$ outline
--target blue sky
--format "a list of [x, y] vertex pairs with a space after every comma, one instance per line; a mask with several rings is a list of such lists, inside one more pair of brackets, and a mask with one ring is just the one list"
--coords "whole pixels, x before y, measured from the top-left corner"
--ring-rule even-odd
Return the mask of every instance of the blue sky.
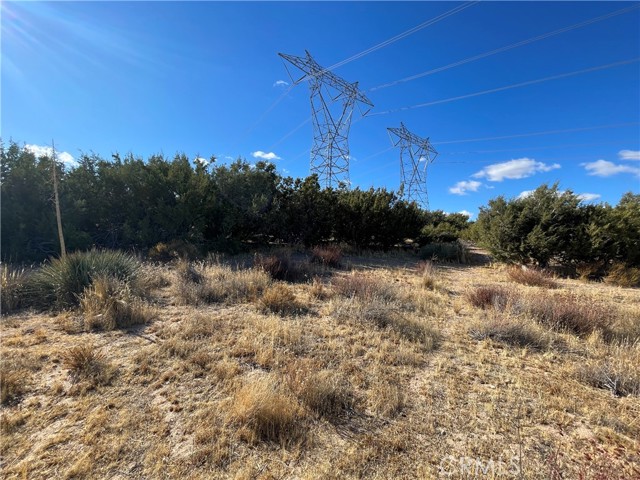
[[[139, 155], [187, 153], [191, 158], [216, 156], [221, 163], [240, 157], [252, 161], [261, 154], [272, 160], [284, 174], [303, 177], [309, 174], [309, 152], [312, 142], [308, 83], [290, 87], [291, 80], [278, 51], [302, 57], [307, 49], [319, 64], [329, 68], [405, 32], [406, 36], [342, 64], [332, 72], [350, 82], [356, 82], [375, 106], [365, 118], [355, 115], [349, 136], [352, 186], [398, 188], [400, 181], [400, 151], [393, 149], [386, 129], [404, 123], [413, 133], [430, 139], [439, 154], [427, 171], [430, 208], [475, 213], [497, 194], [513, 198], [544, 183], [560, 182], [561, 189], [570, 189], [591, 199], [615, 204], [623, 193], [640, 189], [640, 2], [478, 2], [411, 33], [410, 29], [461, 6], [464, 2], [238, 2], [59, 2], [2, 2], [1, 137], [39, 148], [54, 140], [66, 161], [92, 151], [108, 158], [115, 152]], [[624, 8], [630, 11], [589, 22]], [[436, 69], [441, 70], [410, 80], [402, 80]]]

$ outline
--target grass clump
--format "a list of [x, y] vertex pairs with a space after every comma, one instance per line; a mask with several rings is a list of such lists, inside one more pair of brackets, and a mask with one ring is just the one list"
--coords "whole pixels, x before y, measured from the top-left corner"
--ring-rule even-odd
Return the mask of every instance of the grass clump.
[[621, 263], [614, 263], [604, 278], [604, 282], [611, 284], [627, 288], [640, 287], [640, 268], [631, 267]]
[[553, 339], [549, 332], [534, 324], [533, 325], [519, 319], [518, 320], [510, 318], [498, 317], [477, 324], [470, 329], [470, 336], [476, 340], [482, 340], [489, 339], [516, 347], [525, 348], [542, 351], [547, 350], [553, 345]]
[[290, 377], [290, 385], [304, 404], [317, 415], [330, 418], [335, 418], [346, 412], [353, 411], [355, 404], [355, 393], [349, 381], [342, 375], [332, 370], [322, 370], [314, 372], [308, 369], [295, 371]]
[[513, 266], [507, 270], [508, 277], [514, 282], [530, 286], [537, 286], [545, 288], [558, 288], [558, 283], [546, 273], [543, 271], [538, 269]]
[[85, 252], [76, 252], [60, 258], [53, 259], [31, 275], [25, 289], [35, 306], [43, 308], [66, 308], [78, 305], [82, 293], [92, 284], [94, 279], [100, 277], [111, 277], [128, 284], [132, 289], [136, 289], [140, 264], [136, 258], [130, 255], [119, 251], [99, 250], [92, 250]]
[[84, 324], [86, 329], [112, 330], [119, 328], [125, 328], [135, 325], [148, 323], [154, 315], [153, 310], [132, 293], [130, 286], [125, 282], [112, 277], [98, 277], [93, 280], [92, 285], [86, 288], [80, 299], [80, 309], [84, 316]]
[[25, 269], [21, 268], [14, 268], [8, 265], [0, 265], [0, 285], [1, 289], [0, 302], [0, 315], [6, 315], [11, 314], [24, 306], [25, 300], [25, 285], [27, 278], [27, 273]]
[[419, 256], [424, 260], [447, 262], [465, 264], [470, 263], [470, 253], [468, 247], [459, 241], [448, 243], [436, 243], [424, 245], [419, 252]]
[[497, 285], [491, 285], [489, 286], [480, 286], [468, 291], [466, 294], [466, 298], [470, 304], [476, 307], [484, 309], [493, 308], [497, 310], [501, 310], [505, 309], [512, 295], [508, 289]]
[[610, 391], [615, 396], [640, 396], [640, 362], [640, 346], [619, 345], [608, 349], [604, 358], [588, 361], [578, 367], [576, 373], [579, 380], [589, 385]]
[[304, 307], [297, 299], [291, 288], [284, 284], [275, 284], [265, 290], [261, 299], [260, 304], [264, 311], [284, 315], [291, 315], [303, 313], [306, 309]]
[[601, 331], [605, 336], [609, 336], [614, 319], [614, 312], [610, 309], [594, 303], [580, 300], [568, 295], [538, 295], [527, 299], [523, 309], [535, 320], [555, 330], [566, 331], [581, 336], [587, 335], [597, 330]]
[[387, 301], [391, 301], [396, 299], [397, 295], [393, 287], [381, 281], [361, 275], [361, 273], [355, 272], [350, 274], [339, 277], [333, 283], [333, 287], [336, 293], [345, 297], [364, 299], [371, 299], [375, 298]]
[[429, 260], [420, 261], [416, 267], [417, 272], [421, 275], [421, 283], [422, 287], [426, 289], [433, 290], [437, 288], [438, 283], [437, 274], [437, 270], [433, 262]]
[[16, 369], [10, 365], [3, 362], [0, 366], [0, 405], [11, 405], [19, 402], [19, 401], [26, 391], [24, 372]]
[[227, 266], [218, 265], [195, 264], [187, 262], [183, 262], [178, 266], [179, 280], [174, 286], [176, 298], [179, 304], [186, 305], [197, 305], [211, 303], [236, 303], [253, 300], [259, 297], [271, 282], [268, 276], [262, 271], [256, 269], [234, 270]]
[[235, 394], [230, 414], [231, 420], [244, 426], [247, 440], [254, 444], [257, 440], [276, 442], [285, 445], [300, 438], [303, 432], [303, 412], [296, 400], [272, 375], [253, 380], [246, 384]]
[[73, 347], [66, 352], [63, 357], [63, 364], [69, 371], [69, 375], [72, 382], [87, 381], [94, 385], [105, 385], [110, 379], [110, 368], [103, 353], [90, 344]]
[[317, 246], [313, 248], [311, 252], [312, 256], [311, 258], [313, 262], [318, 263], [324, 266], [336, 268], [340, 268], [343, 253], [341, 248], [336, 245], [328, 245], [324, 246]]

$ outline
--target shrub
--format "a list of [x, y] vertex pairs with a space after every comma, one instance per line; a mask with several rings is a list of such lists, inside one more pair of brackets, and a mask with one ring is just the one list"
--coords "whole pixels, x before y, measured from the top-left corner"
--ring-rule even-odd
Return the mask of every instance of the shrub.
[[420, 250], [419, 255], [421, 259], [426, 260], [448, 262], [467, 264], [470, 262], [470, 255], [468, 247], [460, 241], [448, 243], [437, 243], [424, 245]]
[[113, 277], [98, 277], [93, 280], [92, 286], [86, 288], [80, 299], [80, 308], [84, 316], [85, 327], [91, 329], [112, 330], [118, 328], [125, 328], [135, 325], [148, 323], [153, 315], [153, 311], [139, 298], [133, 295], [128, 284]]
[[277, 313], [282, 315], [302, 313], [305, 309], [298, 301], [291, 288], [283, 284], [276, 284], [266, 289], [260, 301], [260, 303], [264, 310], [268, 312]]
[[250, 433], [249, 440], [253, 442], [257, 440], [272, 441], [287, 444], [299, 438], [302, 433], [302, 424], [303, 414], [300, 407], [293, 397], [270, 375], [246, 384], [235, 394], [230, 414], [232, 421], [239, 423], [247, 427]]
[[548, 274], [541, 270], [534, 268], [528, 268], [524, 266], [520, 267], [514, 266], [507, 270], [508, 277], [512, 280], [518, 283], [530, 286], [537, 286], [547, 288], [557, 288], [558, 286], [557, 282], [552, 279]]
[[328, 245], [326, 246], [317, 246], [312, 249], [312, 261], [329, 267], [339, 268], [341, 265], [342, 254], [342, 250], [339, 246], [335, 245]]
[[631, 347], [626, 345], [613, 347], [607, 353], [606, 357], [602, 359], [588, 361], [582, 364], [578, 367], [576, 372], [578, 379], [587, 384], [610, 391], [615, 396], [640, 395], [640, 371], [637, 366], [640, 365], [640, 350], [637, 346]]
[[21, 268], [16, 268], [6, 265], [0, 265], [0, 285], [1, 289], [0, 300], [0, 314], [5, 315], [10, 314], [21, 308], [25, 304], [24, 291], [27, 274], [25, 270]]
[[524, 309], [535, 320], [556, 330], [567, 331], [580, 335], [588, 335], [597, 329], [609, 336], [614, 317], [611, 310], [596, 304], [579, 300], [568, 295], [542, 296], [530, 297], [525, 303]]
[[105, 356], [100, 352], [91, 344], [86, 344], [73, 347], [66, 352], [63, 357], [63, 364], [69, 371], [70, 378], [73, 383], [84, 380], [96, 385], [106, 384], [110, 379], [110, 369]]
[[267, 273], [272, 279], [293, 282], [307, 281], [311, 276], [311, 272], [308, 265], [301, 262], [293, 261], [290, 256], [284, 253], [267, 256], [256, 254], [254, 258], [254, 267]]
[[169, 261], [178, 258], [192, 260], [198, 258], [200, 255], [198, 248], [194, 245], [183, 240], [176, 239], [166, 243], [161, 242], [156, 244], [149, 250], [148, 254], [149, 260], [160, 261]]
[[631, 267], [619, 262], [612, 265], [604, 279], [604, 282], [623, 287], [640, 287], [640, 268]]
[[356, 297], [362, 299], [367, 299], [376, 298], [389, 301], [395, 299], [397, 295], [394, 289], [390, 286], [381, 281], [363, 276], [361, 273], [355, 272], [351, 274], [342, 276], [336, 279], [333, 284], [335, 291], [339, 294], [346, 297]]
[[96, 277], [111, 277], [126, 283], [133, 289], [137, 287], [136, 283], [140, 266], [138, 260], [134, 257], [119, 251], [97, 250], [92, 250], [85, 252], [76, 252], [60, 258], [53, 259], [29, 277], [25, 290], [35, 305], [44, 308], [65, 308], [77, 305], [80, 297], [86, 288], [90, 286]]
[[260, 296], [270, 283], [270, 279], [263, 271], [254, 269], [240, 270], [234, 270], [224, 265], [202, 265], [198, 267], [191, 265], [188, 270], [194, 272], [187, 275], [181, 275], [182, 281], [177, 283], [174, 287], [178, 303], [185, 305], [198, 305], [204, 303], [217, 303], [222, 302], [233, 303], [253, 300]]
[[504, 318], [495, 318], [488, 321], [484, 321], [475, 326], [470, 329], [470, 336], [476, 340], [490, 339], [517, 347], [528, 348], [538, 350], [546, 350], [552, 346], [552, 339], [549, 334], [543, 330], [538, 326], [537, 328], [522, 321]]
[[489, 286], [481, 286], [467, 292], [466, 295], [467, 300], [474, 306], [482, 309], [493, 308], [499, 310], [503, 310], [507, 305], [512, 295], [511, 292], [503, 287], [495, 285]]

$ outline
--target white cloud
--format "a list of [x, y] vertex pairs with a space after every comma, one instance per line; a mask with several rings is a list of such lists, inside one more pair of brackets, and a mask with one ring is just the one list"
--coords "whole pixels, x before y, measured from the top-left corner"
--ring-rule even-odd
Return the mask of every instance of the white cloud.
[[626, 150], [622, 150], [618, 152], [619, 158], [622, 160], [640, 160], [640, 151]]
[[528, 197], [532, 195], [534, 191], [532, 190], [528, 190], [521, 192], [517, 197], [517, 199], [523, 199]]
[[198, 163], [199, 163], [204, 166], [207, 166], [209, 163], [210, 162], [206, 159], [202, 157], [197, 157], [193, 160]]
[[546, 172], [560, 168], [559, 164], [548, 165], [526, 157], [524, 158], [516, 159], [501, 163], [493, 164], [486, 167], [471, 176], [478, 178], [485, 178], [490, 181], [499, 182], [505, 179], [519, 179], [529, 177], [539, 172]]
[[608, 161], [600, 159], [594, 162], [580, 164], [587, 170], [589, 175], [604, 177], [612, 176], [621, 173], [631, 173], [640, 176], [640, 168], [627, 165], [618, 165]]
[[283, 80], [276, 80], [278, 81], [274, 82], [273, 87], [280, 87], [285, 88], [283, 87], [289, 86], [289, 83]]
[[259, 158], [265, 160], [278, 160], [282, 158], [278, 156], [273, 152], [268, 152], [258, 151], [260, 150], [253, 152], [252, 155], [255, 158]]
[[476, 192], [481, 185], [481, 182], [471, 180], [469, 181], [461, 181], [457, 182], [454, 186], [449, 188], [449, 192], [453, 194], [460, 195], [466, 195], [468, 191]]
[[462, 210], [457, 213], [459, 213], [466, 216], [470, 219], [473, 217], [473, 213], [470, 212], [466, 210]]
[[[31, 144], [25, 145], [25, 149], [31, 152], [38, 158], [44, 156], [52, 156], [52, 147], [48, 146], [43, 146]], [[64, 163], [64, 164], [73, 167], [78, 165], [74, 158], [71, 154], [65, 151], [60, 151], [56, 150], [56, 154], [57, 160]]]
[[595, 200], [601, 197], [601, 195], [600, 194], [590, 193], [585, 193], [581, 194], [578, 194], [577, 197], [581, 200], [587, 202]]

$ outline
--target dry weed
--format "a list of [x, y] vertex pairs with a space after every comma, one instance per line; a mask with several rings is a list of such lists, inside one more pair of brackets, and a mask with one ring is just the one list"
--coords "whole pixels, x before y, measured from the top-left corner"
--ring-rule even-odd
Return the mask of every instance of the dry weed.
[[512, 266], [507, 271], [508, 278], [517, 283], [530, 286], [537, 286], [545, 288], [558, 288], [558, 283], [544, 271], [534, 268], [527, 267], [521, 266], [523, 267]]

